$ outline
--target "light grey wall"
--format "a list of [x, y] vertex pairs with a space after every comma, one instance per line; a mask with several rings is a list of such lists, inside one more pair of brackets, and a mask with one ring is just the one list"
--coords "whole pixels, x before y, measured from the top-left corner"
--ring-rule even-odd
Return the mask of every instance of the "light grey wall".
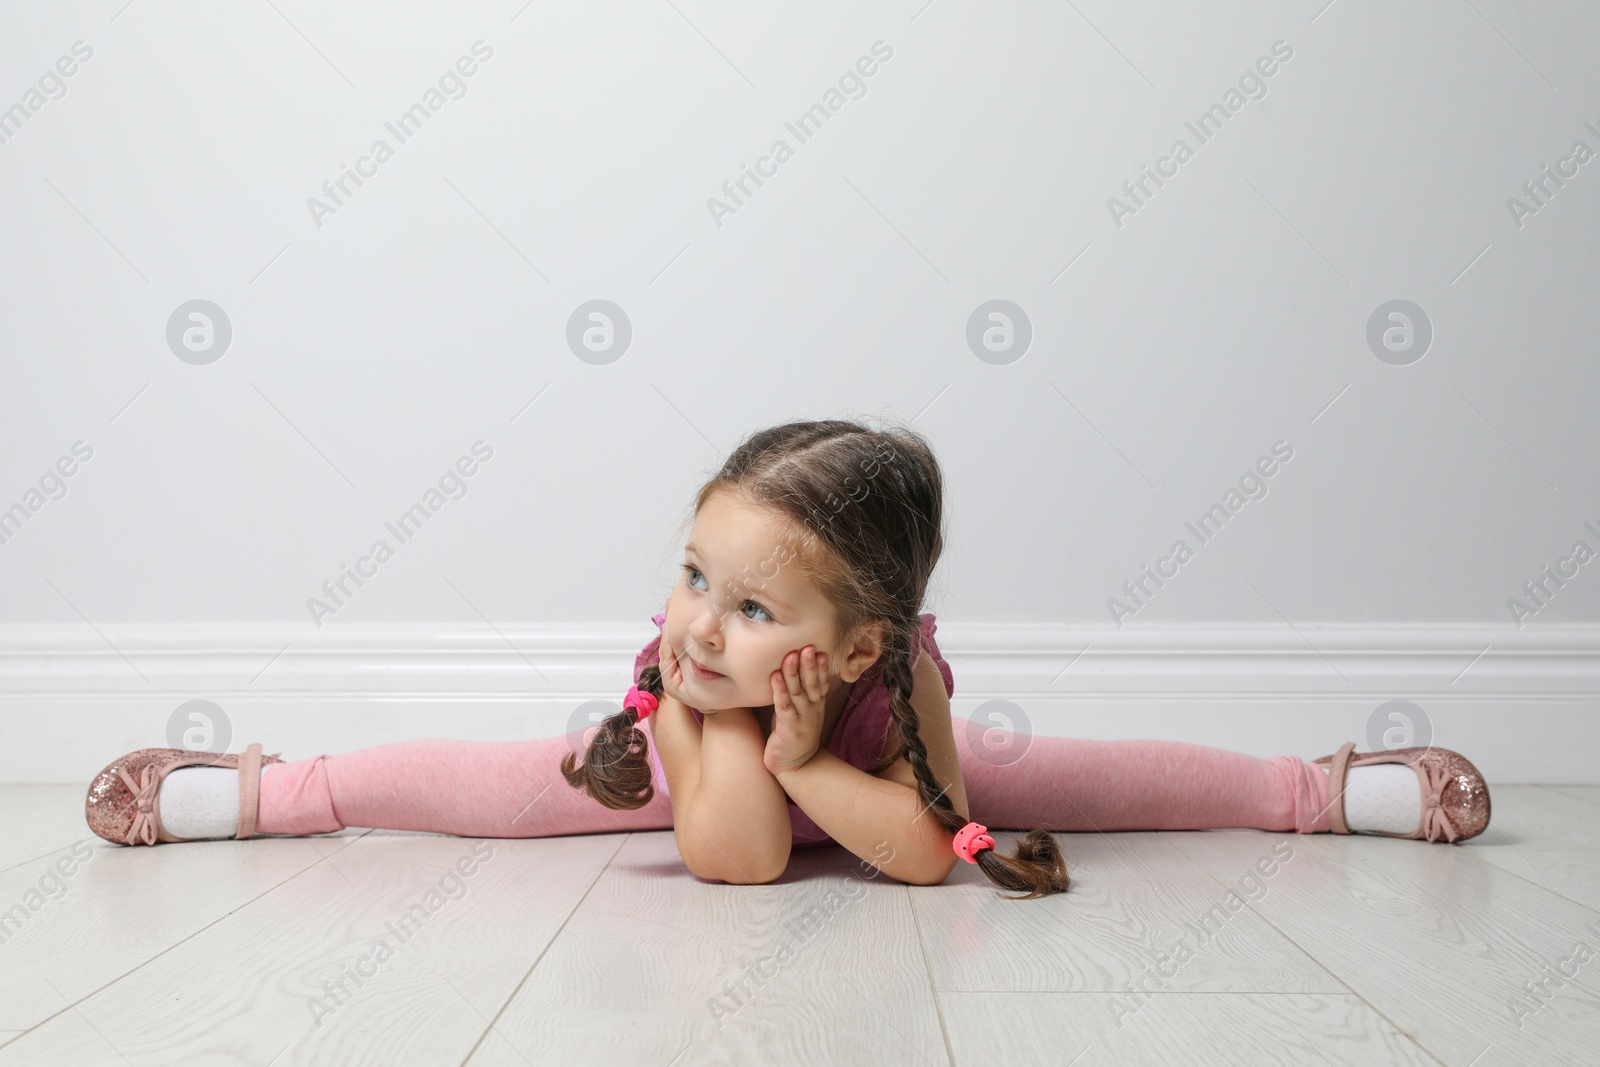
[[[1585, 3], [954, 3], [498, 3], [463, 6], [109, 2], [8, 4], [0, 13], [0, 108], [18, 104], [1, 146], [0, 507], [16, 505], [81, 440], [93, 454], [0, 548], [0, 623], [313, 623], [306, 601], [382, 537], [398, 550], [328, 623], [645, 622], [670, 587], [674, 530], [692, 491], [746, 432], [787, 418], [892, 413], [931, 434], [948, 474], [951, 540], [929, 609], [959, 620], [1113, 626], [1107, 602], [1182, 537], [1197, 551], [1126, 625], [1430, 621], [1515, 626], [1507, 600], [1581, 541], [1600, 548], [1595, 409], [1600, 160], [1587, 161], [1534, 212], [1517, 219], [1507, 201], [1579, 145], [1600, 152], [1600, 11]], [[621, 306], [633, 331], [622, 358], [592, 366], [567, 346], [568, 318], [594, 298]], [[1423, 358], [1396, 366], [1368, 345], [1368, 319], [1395, 299], [1420, 306], [1433, 333]], [[166, 339], [173, 313], [200, 298], [223, 309], [233, 337], [214, 363], [183, 362]], [[384, 529], [480, 439], [494, 454], [405, 545]], [[1207, 545], [1185, 530], [1281, 440], [1293, 453]], [[967, 343], [968, 319], [996, 298], [1023, 309], [1032, 343], [984, 361]], [[1600, 621], [1600, 561], [1585, 566], [1524, 625]], [[480, 42], [493, 51], [405, 144], [386, 128]], [[875, 48], [886, 57], [804, 144], [787, 127]], [[782, 138], [794, 153], [720, 221], [707, 203]], [[381, 138], [394, 153], [320, 221], [307, 204]], [[1181, 139], [1194, 153], [1139, 206], [1121, 190]], [[1187, 126], [1242, 84], [1237, 109], [1205, 144]], [[83, 51], [60, 97], [47, 71]], [[1110, 197], [1137, 208], [1114, 220]]]

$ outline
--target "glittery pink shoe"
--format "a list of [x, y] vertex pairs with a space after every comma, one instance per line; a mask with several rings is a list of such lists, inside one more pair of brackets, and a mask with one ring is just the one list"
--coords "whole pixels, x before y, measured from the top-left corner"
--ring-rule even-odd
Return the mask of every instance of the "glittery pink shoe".
[[253, 742], [242, 754], [224, 754], [169, 748], [149, 748], [132, 751], [109, 764], [93, 778], [86, 795], [86, 822], [96, 835], [114, 843], [131, 845], [190, 840], [169, 835], [160, 822], [158, 796], [161, 783], [170, 771], [189, 766], [211, 766], [239, 770], [240, 799], [237, 840], [254, 836], [258, 811], [261, 765], [283, 762], [277, 754], [262, 757], [262, 744]]
[[1490, 818], [1490, 797], [1486, 782], [1472, 763], [1455, 751], [1433, 747], [1409, 747], [1377, 753], [1354, 753], [1354, 743], [1346, 743], [1333, 755], [1312, 760], [1313, 764], [1326, 765], [1329, 771], [1327, 789], [1329, 822], [1334, 833], [1351, 834], [1344, 815], [1344, 786], [1349, 768], [1384, 763], [1401, 763], [1413, 767], [1419, 777], [1422, 799], [1422, 813], [1418, 828], [1407, 834], [1378, 831], [1359, 831], [1387, 836], [1456, 843], [1476, 837], [1486, 829]]

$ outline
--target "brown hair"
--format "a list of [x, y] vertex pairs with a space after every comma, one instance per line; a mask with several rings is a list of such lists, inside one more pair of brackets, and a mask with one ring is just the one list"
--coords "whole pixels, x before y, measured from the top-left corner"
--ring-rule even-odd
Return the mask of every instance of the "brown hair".
[[[876, 627], [883, 634], [883, 680], [891, 699], [891, 735], [874, 774], [904, 756], [913, 771], [926, 809], [952, 835], [966, 823], [929, 765], [911, 699], [920, 610], [931, 573], [942, 552], [942, 474], [927, 440], [908, 426], [877, 430], [851, 420], [795, 421], [755, 432], [745, 439], [695, 497], [695, 515], [714, 492], [723, 491], [786, 516], [797, 535], [796, 566], [834, 606], [841, 647]], [[581, 768], [569, 752], [560, 765], [568, 782], [610, 808], [629, 810], [648, 804], [654, 794], [644, 732], [636, 726], [636, 712], [626, 708], [604, 720], [588, 746]], [[987, 848], [977, 853], [977, 865], [997, 886], [1026, 893], [1022, 900], [1067, 890], [1069, 878], [1056, 840], [1043, 829], [1023, 835], [1012, 857]], [[659, 697], [662, 691], [659, 662], [642, 667], [637, 687]]]

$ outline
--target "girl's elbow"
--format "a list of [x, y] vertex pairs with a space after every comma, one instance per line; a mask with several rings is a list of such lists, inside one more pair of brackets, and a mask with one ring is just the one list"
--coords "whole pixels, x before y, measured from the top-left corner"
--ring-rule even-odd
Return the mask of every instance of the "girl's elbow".
[[899, 880], [911, 885], [926, 886], [936, 886], [944, 883], [952, 871], [959, 858], [952, 853], [937, 858], [922, 866], [896, 875]]
[[731, 870], [693, 871], [701, 878], [712, 881], [718, 881], [732, 885], [752, 885], [769, 884], [778, 881], [786, 869], [786, 865], [781, 867], [749, 867]]
[[739, 885], [755, 885], [768, 884], [779, 881], [786, 867], [768, 871], [760, 871], [748, 873], [743, 872], [720, 879], [728, 884]]
[[768, 884], [777, 881], [787, 869], [788, 853], [784, 852], [781, 856], [742, 858], [737, 863], [724, 856], [717, 856], [713, 862], [707, 862], [703, 856], [697, 862], [686, 858], [686, 864], [692, 873], [703, 879], [739, 885]]

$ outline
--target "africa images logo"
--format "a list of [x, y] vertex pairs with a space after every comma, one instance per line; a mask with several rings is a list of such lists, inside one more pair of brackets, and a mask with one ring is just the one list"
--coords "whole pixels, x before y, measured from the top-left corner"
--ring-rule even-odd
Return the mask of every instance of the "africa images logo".
[[[799, 146], [807, 143], [851, 100], [861, 100], [868, 92], [867, 78], [872, 77], [894, 54], [893, 48], [880, 38], [871, 45], [871, 56], [863, 55], [837, 79], [837, 88], [830, 86], [824, 91], [820, 102], [813, 104], [792, 121], [783, 124]], [[768, 153], [757, 158], [753, 170], [749, 165], [741, 164], [741, 176], [724, 182], [721, 191], [725, 198], [708, 197], [706, 203], [712, 222], [720, 230], [726, 217], [736, 214], [754, 194], [747, 182], [759, 189], [765, 185], [764, 179], [776, 178], [780, 166], [794, 157], [797, 150], [781, 137], [770, 145]]]
[[[384, 124], [398, 146], [407, 143], [450, 100], [459, 100], [468, 93], [467, 79], [477, 73], [480, 63], [486, 63], [494, 54], [493, 48], [481, 39], [473, 43], [470, 50], [477, 59], [463, 55], [437, 79], [437, 88], [431, 86], [424, 91], [420, 102], [414, 103], [393, 120]], [[322, 228], [324, 217], [336, 214], [366, 182], [378, 174], [378, 168], [395, 156], [397, 150], [380, 136], [369, 148], [368, 153], [357, 158], [354, 167], [342, 164], [340, 177], [323, 181], [322, 190], [325, 198], [307, 197], [306, 206], [317, 229]]]

